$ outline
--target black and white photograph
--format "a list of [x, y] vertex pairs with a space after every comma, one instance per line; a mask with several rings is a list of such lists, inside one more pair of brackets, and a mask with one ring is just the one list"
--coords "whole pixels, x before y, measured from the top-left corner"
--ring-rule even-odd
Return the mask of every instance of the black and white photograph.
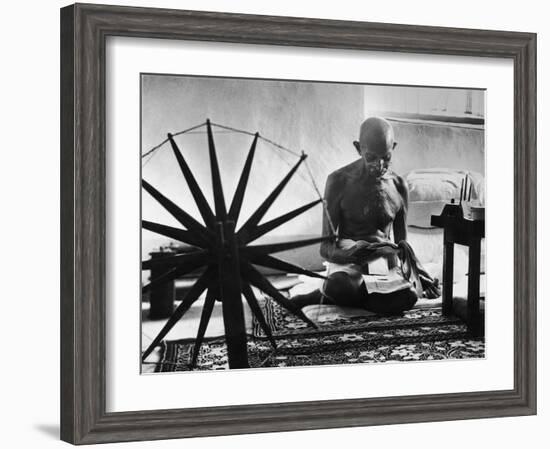
[[142, 374], [169, 372], [403, 362], [425, 362], [485, 358], [485, 90], [454, 87], [385, 85], [268, 79], [230, 78], [141, 73], [141, 265], [142, 295], [140, 299]]

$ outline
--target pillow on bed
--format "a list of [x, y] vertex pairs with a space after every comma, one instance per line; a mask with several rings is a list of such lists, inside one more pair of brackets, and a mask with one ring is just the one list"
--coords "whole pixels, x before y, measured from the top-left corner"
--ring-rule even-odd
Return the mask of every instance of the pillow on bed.
[[472, 184], [472, 199], [477, 199], [484, 205], [484, 179], [482, 175], [476, 172], [471, 171], [455, 170], [440, 168], [435, 169], [413, 170], [405, 176], [409, 189], [409, 207], [407, 221], [409, 226], [416, 226], [424, 228], [431, 228], [430, 221], [432, 215], [439, 215], [445, 204], [449, 203], [453, 197], [457, 202], [460, 196], [460, 191], [462, 180], [467, 177], [468, 182]]

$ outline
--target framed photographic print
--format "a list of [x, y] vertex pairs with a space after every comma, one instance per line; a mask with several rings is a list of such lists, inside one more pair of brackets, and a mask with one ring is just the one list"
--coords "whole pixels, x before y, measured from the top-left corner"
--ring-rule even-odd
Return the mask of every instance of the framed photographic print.
[[78, 444], [536, 414], [536, 35], [524, 33], [78, 4], [61, 9], [61, 277], [61, 439]]

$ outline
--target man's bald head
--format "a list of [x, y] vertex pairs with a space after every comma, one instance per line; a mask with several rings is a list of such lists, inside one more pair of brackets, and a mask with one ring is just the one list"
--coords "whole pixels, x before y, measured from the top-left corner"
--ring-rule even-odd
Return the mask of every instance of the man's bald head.
[[396, 146], [393, 129], [390, 123], [386, 120], [380, 117], [372, 117], [365, 120], [360, 127], [360, 134], [359, 141], [355, 141], [354, 144], [359, 154], [364, 161], [369, 172], [372, 176], [376, 177], [383, 176], [388, 170], [392, 155], [393, 150]]
[[381, 155], [393, 149], [394, 145], [394, 133], [391, 124], [386, 120], [380, 117], [370, 117], [361, 124], [360, 131], [359, 142], [360, 150], [363, 152], [368, 150], [369, 152]]

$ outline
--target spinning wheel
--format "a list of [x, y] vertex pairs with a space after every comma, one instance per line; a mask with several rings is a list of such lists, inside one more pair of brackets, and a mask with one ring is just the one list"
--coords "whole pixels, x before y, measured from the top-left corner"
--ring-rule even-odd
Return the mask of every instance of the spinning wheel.
[[253, 285], [315, 329], [315, 324], [287, 298], [278, 291], [267, 278], [253, 266], [258, 265], [286, 272], [322, 278], [323, 276], [271, 256], [271, 254], [335, 239], [335, 235], [296, 241], [262, 245], [249, 245], [253, 241], [322, 202], [321, 198], [260, 225], [261, 220], [307, 156], [303, 152], [298, 161], [257, 209], [237, 231], [236, 226], [248, 181], [259, 135], [255, 134], [230, 206], [227, 211], [219, 170], [211, 124], [207, 119], [206, 124], [214, 202], [213, 212], [172, 135], [168, 133], [168, 140], [204, 222], [204, 226], [143, 179], [142, 187], [185, 227], [181, 229], [143, 220], [142, 228], [193, 246], [193, 252], [156, 258], [142, 262], [142, 269], [160, 268], [165, 271], [142, 287], [144, 292], [201, 268], [202, 272], [156, 337], [142, 355], [143, 362], [206, 289], [207, 291], [191, 361], [191, 368], [196, 365], [198, 353], [216, 300], [221, 301], [229, 368], [248, 368], [247, 343], [242, 298], [242, 294], [272, 345], [276, 349], [276, 343], [252, 289]]

